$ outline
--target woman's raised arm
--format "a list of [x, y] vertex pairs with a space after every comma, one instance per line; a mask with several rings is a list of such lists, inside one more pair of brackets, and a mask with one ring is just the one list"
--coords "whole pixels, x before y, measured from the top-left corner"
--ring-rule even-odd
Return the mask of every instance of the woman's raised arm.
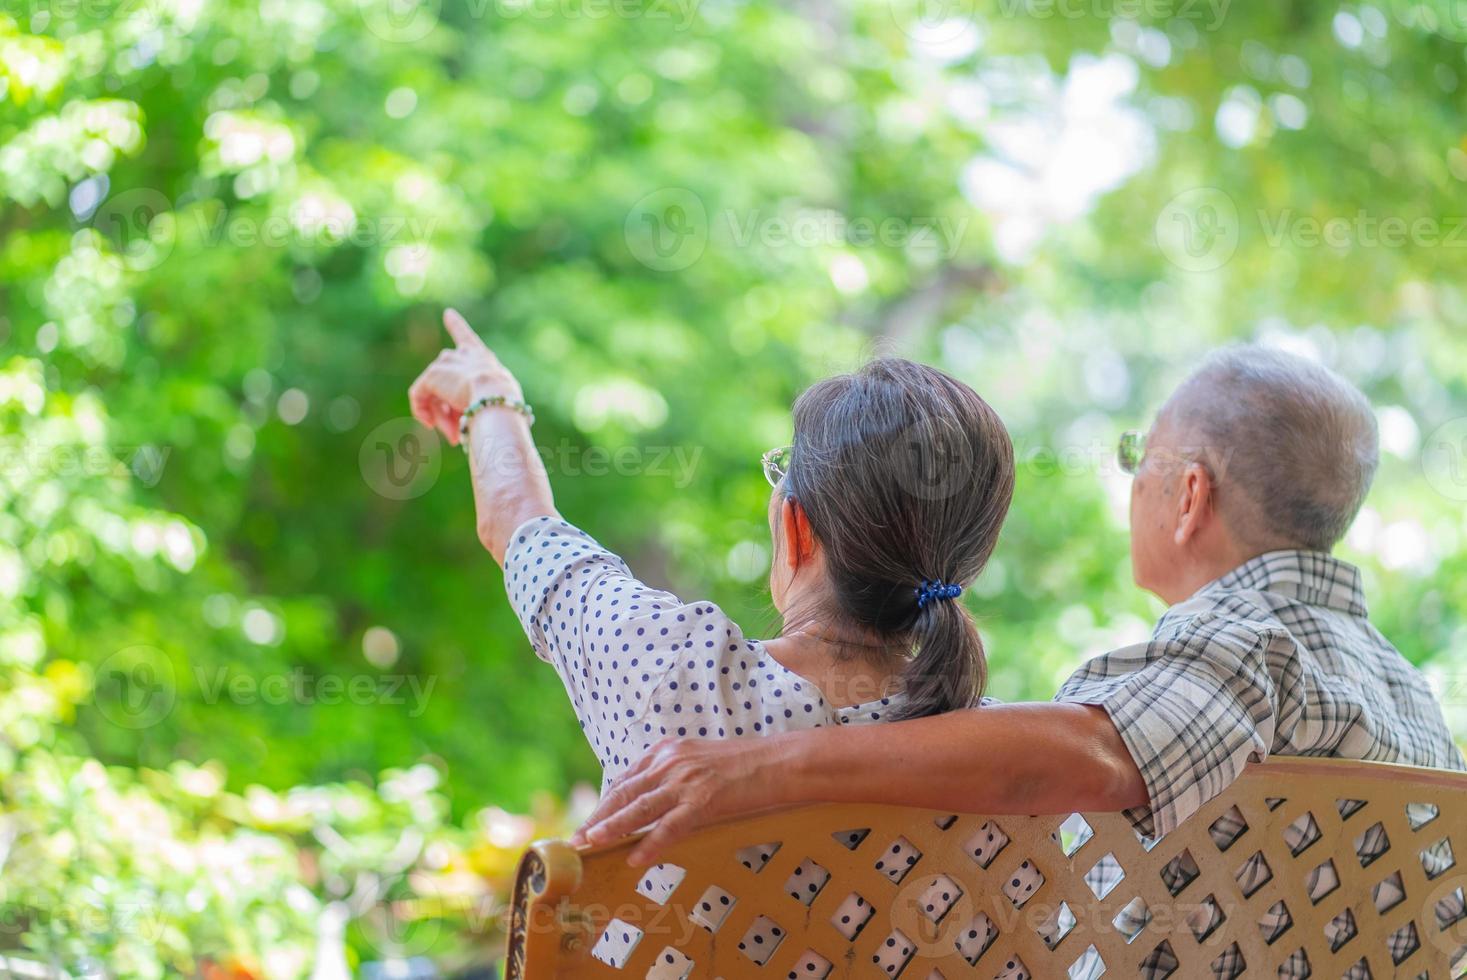
[[511, 406], [524, 404], [520, 384], [457, 311], [449, 309], [444, 312], [443, 322], [455, 345], [442, 351], [412, 385], [409, 394], [413, 416], [423, 425], [437, 429], [453, 446], [461, 443], [460, 427], [465, 410], [483, 398], [502, 398], [509, 404], [487, 405], [472, 415], [467, 429], [467, 445], [476, 509], [476, 525], [479, 539], [502, 566], [510, 534], [523, 523], [538, 516], [558, 517], [545, 468], [533, 441], [528, 416]]

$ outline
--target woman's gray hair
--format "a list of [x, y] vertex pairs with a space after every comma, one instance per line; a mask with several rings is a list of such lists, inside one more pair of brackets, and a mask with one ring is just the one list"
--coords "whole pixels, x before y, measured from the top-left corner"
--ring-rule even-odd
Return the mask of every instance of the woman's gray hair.
[[1218, 483], [1219, 512], [1242, 544], [1261, 549], [1295, 548], [1328, 552], [1343, 538], [1366, 498], [1378, 465], [1377, 421], [1368, 400], [1356, 387], [1328, 368], [1297, 355], [1253, 344], [1223, 349], [1208, 358], [1178, 389], [1161, 414], [1177, 424], [1178, 439], [1203, 453]]
[[794, 448], [781, 488], [801, 506], [821, 547], [831, 590], [823, 609], [800, 611], [834, 632], [867, 641], [867, 650], [901, 648], [910, 656], [901, 678], [902, 701], [892, 717], [917, 717], [973, 705], [981, 694], [986, 674], [983, 646], [973, 619], [960, 600], [944, 599], [918, 603], [918, 588], [926, 580], [968, 586], [990, 560], [1012, 498], [1015, 476], [1012, 443], [999, 416], [972, 388], [933, 368], [898, 358], [879, 358], [854, 373], [826, 379], [804, 392], [794, 406]]

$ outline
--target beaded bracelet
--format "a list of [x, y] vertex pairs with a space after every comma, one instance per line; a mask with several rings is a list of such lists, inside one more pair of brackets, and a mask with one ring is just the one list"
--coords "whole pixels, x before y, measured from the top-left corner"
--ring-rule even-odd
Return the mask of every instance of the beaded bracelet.
[[503, 395], [489, 395], [479, 397], [469, 404], [462, 414], [459, 425], [461, 444], [468, 451], [468, 430], [473, 416], [486, 406], [502, 406], [524, 415], [530, 424], [534, 424], [534, 415], [530, 405], [522, 400], [511, 399]]

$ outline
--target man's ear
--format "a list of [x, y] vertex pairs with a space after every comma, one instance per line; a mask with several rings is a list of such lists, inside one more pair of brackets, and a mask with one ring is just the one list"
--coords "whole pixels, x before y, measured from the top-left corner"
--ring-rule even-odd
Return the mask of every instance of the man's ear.
[[814, 557], [816, 544], [813, 532], [803, 509], [793, 497], [786, 497], [781, 505], [781, 529], [784, 540], [785, 561], [792, 570], [796, 570], [803, 564], [808, 564]]
[[1216, 489], [1210, 472], [1202, 463], [1190, 462], [1184, 469], [1181, 476], [1177, 504], [1178, 510], [1173, 541], [1179, 546], [1187, 544], [1192, 538], [1202, 531], [1213, 516]]

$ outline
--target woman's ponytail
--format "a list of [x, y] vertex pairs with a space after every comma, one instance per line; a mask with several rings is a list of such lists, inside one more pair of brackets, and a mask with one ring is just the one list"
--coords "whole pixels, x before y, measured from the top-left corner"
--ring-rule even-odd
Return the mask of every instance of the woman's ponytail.
[[901, 674], [903, 696], [892, 720], [928, 716], [971, 706], [979, 700], [986, 684], [987, 668], [983, 642], [971, 614], [958, 600], [954, 599], [928, 603], [918, 611], [911, 633], [914, 652]]

